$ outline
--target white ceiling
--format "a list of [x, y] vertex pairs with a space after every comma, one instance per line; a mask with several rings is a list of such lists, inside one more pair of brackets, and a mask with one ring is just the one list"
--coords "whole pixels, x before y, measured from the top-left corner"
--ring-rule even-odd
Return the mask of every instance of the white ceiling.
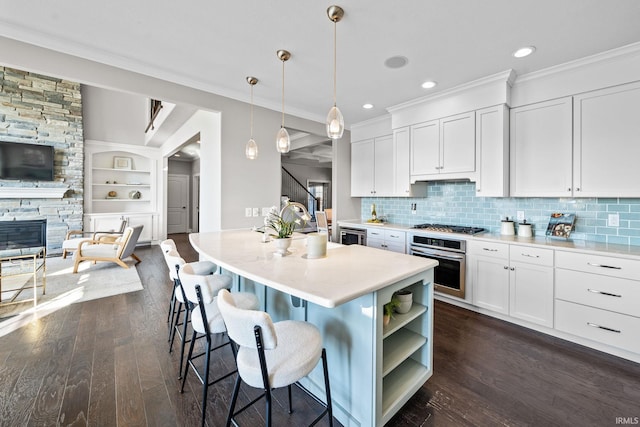
[[[326, 15], [326, 9], [333, 1], [258, 0], [175, 2], [164, 0], [113, 0], [105, 2], [22, 0], [3, 8], [0, 17], [0, 35], [246, 101], [250, 92], [244, 77], [252, 74], [260, 80], [254, 91], [256, 104], [280, 110], [282, 64], [275, 55], [278, 49], [288, 49], [293, 56], [286, 64], [286, 109], [288, 113], [323, 121], [332, 103], [332, 69], [333, 25]], [[406, 0], [386, 3], [369, 0], [345, 0], [337, 3], [345, 9], [345, 16], [338, 26], [338, 106], [342, 109], [347, 126], [386, 113], [384, 108], [428, 94], [419, 84], [430, 78], [440, 83], [432, 93], [511, 68], [519, 75], [640, 41], [640, 0]], [[394, 55], [405, 55], [409, 61], [405, 68], [387, 69], [383, 61]], [[535, 44], [537, 52], [526, 59], [515, 59], [510, 55], [517, 47]], [[373, 110], [362, 110], [363, 103], [375, 104]]]

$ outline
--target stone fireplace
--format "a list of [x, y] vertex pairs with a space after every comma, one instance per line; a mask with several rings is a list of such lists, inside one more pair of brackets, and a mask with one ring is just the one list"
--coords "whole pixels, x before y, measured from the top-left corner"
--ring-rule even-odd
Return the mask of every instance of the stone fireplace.
[[[82, 102], [79, 83], [5, 67], [0, 67], [0, 140], [21, 143], [31, 143], [52, 145], [55, 151], [54, 168], [55, 181], [51, 182], [35, 181], [0, 180], [0, 221], [31, 220], [46, 220], [47, 254], [61, 254], [61, 245], [69, 229], [82, 229], [83, 211], [83, 178], [84, 148], [82, 111]], [[0, 241], [0, 246], [7, 243]]]

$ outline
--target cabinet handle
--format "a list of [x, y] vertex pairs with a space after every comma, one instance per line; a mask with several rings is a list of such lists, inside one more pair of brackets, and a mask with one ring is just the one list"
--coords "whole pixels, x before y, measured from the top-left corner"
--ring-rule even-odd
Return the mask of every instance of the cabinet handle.
[[571, 192], [571, 188], [568, 188], [567, 191], [570, 192]]
[[485, 247], [481, 248], [485, 251], [493, 252], [497, 252], [498, 251], [497, 249], [483, 248]]
[[511, 267], [510, 269], [511, 271], [515, 271], [515, 267]]
[[478, 188], [477, 187], [476, 192], [481, 192], [481, 190], [482, 189]]
[[522, 253], [521, 255], [525, 257], [535, 258], [539, 258], [541, 257], [537, 255], [533, 255]]
[[391, 238], [399, 238], [399, 236], [395, 235], [390, 235]]
[[588, 288], [587, 290], [590, 292], [607, 296], [622, 298], [622, 295], [618, 294], [615, 294], [607, 292], [597, 290]]
[[599, 267], [604, 268], [621, 270], [622, 268], [623, 267], [604, 265], [600, 264], [596, 264], [588, 262], [586, 263], [589, 265], [595, 267]]
[[579, 192], [580, 190], [580, 188], [576, 188], [576, 191]]
[[502, 267], [506, 270], [510, 267], [507, 266]]
[[589, 322], [587, 322], [587, 325], [591, 327], [602, 329], [608, 331], [617, 333], [621, 333], [621, 330], [618, 330], [611, 328], [599, 325]]

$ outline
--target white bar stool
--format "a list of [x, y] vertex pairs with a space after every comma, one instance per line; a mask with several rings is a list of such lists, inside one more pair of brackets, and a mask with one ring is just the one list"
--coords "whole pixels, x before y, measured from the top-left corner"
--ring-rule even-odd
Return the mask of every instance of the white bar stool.
[[[180, 336], [179, 379], [182, 378], [185, 346], [188, 341], [187, 337], [187, 328], [189, 323], [192, 310], [195, 305], [186, 298], [184, 290], [182, 286], [179, 274], [179, 269], [185, 265], [189, 265], [191, 273], [201, 276], [213, 277], [217, 269], [217, 265], [209, 261], [203, 261], [188, 263], [181, 257], [177, 251], [171, 251], [165, 254], [165, 259], [168, 265], [174, 266], [170, 270], [170, 275], [174, 282], [174, 290], [173, 294], [174, 306], [177, 301], [177, 308], [171, 308], [171, 320], [169, 334], [169, 351], [171, 354], [176, 333]], [[230, 288], [232, 283], [231, 278], [227, 276], [215, 275], [217, 279], [212, 279], [221, 286]], [[184, 313], [180, 322], [180, 313]]]
[[[271, 410], [272, 402], [271, 389], [288, 386], [289, 412], [292, 413], [291, 396], [291, 385], [308, 375], [322, 358], [326, 396], [325, 410], [312, 422], [311, 426], [315, 425], [324, 415], [328, 415], [329, 425], [333, 425], [332, 407], [326, 355], [319, 330], [313, 325], [306, 322], [289, 320], [273, 323], [268, 313], [260, 311], [251, 311], [238, 306], [228, 291], [222, 289], [218, 294], [218, 306], [227, 328], [229, 336], [239, 347], [236, 358], [239, 375], [235, 384], [226, 424], [230, 426], [232, 422], [236, 423], [234, 417], [258, 401], [264, 396], [266, 400], [266, 425], [271, 427]], [[264, 393], [234, 413], [241, 381], [253, 387], [263, 389]]]
[[[202, 405], [202, 426], [206, 425], [205, 421], [208, 387], [238, 371], [234, 370], [221, 376], [210, 382], [209, 377], [210, 358], [213, 351], [230, 344], [235, 359], [235, 348], [228, 339], [225, 343], [212, 348], [212, 334], [225, 334], [226, 328], [216, 302], [218, 291], [225, 291], [236, 306], [249, 310], [256, 310], [259, 306], [259, 299], [252, 293], [228, 293], [232, 281], [230, 276], [222, 275], [198, 275], [192, 264], [183, 264], [179, 272], [180, 280], [187, 300], [194, 305], [191, 317], [191, 322], [193, 333], [190, 343], [186, 364], [182, 378], [181, 393], [183, 392], [189, 367], [191, 367], [203, 386]], [[193, 355], [195, 340], [206, 337], [206, 346], [203, 352]], [[200, 373], [195, 365], [194, 360], [205, 355], [204, 371]]]

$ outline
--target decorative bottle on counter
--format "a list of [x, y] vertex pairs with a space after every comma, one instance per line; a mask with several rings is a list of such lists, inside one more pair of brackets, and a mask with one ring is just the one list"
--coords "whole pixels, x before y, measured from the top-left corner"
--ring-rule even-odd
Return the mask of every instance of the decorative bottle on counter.
[[372, 220], [376, 220], [377, 218], [377, 216], [375, 204], [372, 204], [371, 207], [371, 218]]

